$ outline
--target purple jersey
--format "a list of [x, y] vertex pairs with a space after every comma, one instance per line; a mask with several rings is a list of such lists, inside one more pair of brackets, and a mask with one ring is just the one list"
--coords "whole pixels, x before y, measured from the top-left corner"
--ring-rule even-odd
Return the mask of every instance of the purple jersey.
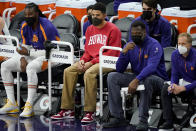
[[22, 24], [21, 31], [22, 40], [22, 44], [31, 45], [35, 49], [44, 49], [44, 44], [43, 46], [44, 41], [49, 40], [60, 40], [60, 38], [57, 30], [53, 24], [47, 19], [45, 18], [39, 17], [39, 23], [36, 29], [34, 30], [33, 31], [32, 27], [28, 26], [25, 20]]

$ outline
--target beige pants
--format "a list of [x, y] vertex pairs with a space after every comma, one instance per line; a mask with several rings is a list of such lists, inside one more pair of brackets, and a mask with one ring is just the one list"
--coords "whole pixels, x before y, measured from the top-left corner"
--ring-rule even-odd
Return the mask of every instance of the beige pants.
[[[69, 67], [64, 70], [64, 84], [62, 94], [61, 105], [61, 109], [74, 109], [74, 105], [75, 101], [74, 96], [75, 87], [78, 79], [78, 75], [84, 73], [85, 95], [84, 106], [84, 111], [95, 112], [96, 110], [96, 105], [97, 87], [97, 75], [99, 75], [99, 64], [92, 65], [89, 69], [84, 72], [79, 71], [78, 68], [78, 62], [73, 65]], [[108, 68], [103, 68], [103, 73], [109, 72], [113, 70]]]

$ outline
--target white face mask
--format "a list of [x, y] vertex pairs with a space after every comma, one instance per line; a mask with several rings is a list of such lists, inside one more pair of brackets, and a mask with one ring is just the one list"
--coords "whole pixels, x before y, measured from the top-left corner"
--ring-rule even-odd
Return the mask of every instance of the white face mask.
[[188, 49], [184, 46], [179, 45], [178, 48], [179, 53], [181, 54], [185, 54], [186, 53]]

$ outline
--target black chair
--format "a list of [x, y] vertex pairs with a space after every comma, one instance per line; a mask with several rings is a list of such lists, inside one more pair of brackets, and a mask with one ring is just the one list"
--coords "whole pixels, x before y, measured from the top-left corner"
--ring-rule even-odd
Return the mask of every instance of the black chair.
[[14, 16], [12, 20], [11, 21], [9, 28], [8, 26], [9, 30], [11, 30], [20, 29], [21, 27], [21, 25], [24, 20], [24, 11], [22, 11], [20, 12]]
[[174, 26], [176, 25], [171, 24], [171, 45], [172, 47], [176, 47], [177, 43], [177, 40], [179, 32], [178, 31], [176, 27]]
[[[79, 46], [79, 40], [76, 36], [76, 35], [69, 33], [61, 33], [60, 36], [61, 37], [61, 41], [69, 42], [73, 45], [75, 53], [74, 53], [76, 57], [80, 54], [78, 54]], [[64, 69], [68, 67], [69, 66], [71, 65], [65, 64], [61, 64], [52, 68], [52, 82], [55, 83], [53, 82], [58, 82], [62, 84], [63, 82], [63, 73]], [[43, 82], [47, 84], [48, 79], [47, 78], [48, 70], [45, 70], [45, 71], [38, 73], [38, 77], [39, 83]], [[60, 46], [60, 50], [69, 51], [71, 50], [66, 46]]]
[[76, 35], [77, 36], [79, 36], [80, 35], [78, 31], [79, 27], [79, 23], [75, 17], [73, 15], [69, 14], [63, 14], [61, 15], [56, 17], [52, 22], [57, 29], [60, 35], [66, 33], [72, 33]]
[[126, 43], [129, 39], [129, 34], [130, 26], [132, 22], [134, 19], [135, 18], [130, 17], [127, 17], [120, 19], [114, 22], [115, 25], [120, 29], [121, 33], [121, 39], [125, 41]]
[[114, 11], [114, 7], [113, 9], [114, 5], [114, 2], [111, 2], [107, 4], [106, 7], [106, 14], [109, 20], [113, 15], [114, 17], [116, 14]]
[[[22, 41], [22, 36], [21, 38], [20, 30], [18, 29], [14, 29], [9, 31], [11, 36], [13, 36], [17, 37], [19, 41]], [[13, 45], [16, 46], [16, 41], [12, 40]]]
[[[196, 89], [194, 89], [193, 92], [194, 92], [193, 96], [187, 96], [187, 98], [183, 98], [181, 99], [182, 103], [187, 103], [188, 105], [186, 110], [186, 114], [183, 116], [179, 125], [179, 126], [176, 127], [177, 130], [182, 130], [182, 128], [188, 127], [190, 126], [190, 122], [189, 124], [191, 118], [196, 112], [195, 113], [196, 109], [195, 111], [196, 105]], [[193, 121], [195, 125], [195, 118]]]
[[165, 47], [167, 48], [163, 48], [164, 52], [164, 56], [165, 62], [166, 71], [168, 74], [170, 78], [171, 75], [171, 56], [173, 51], [177, 49], [174, 47]]
[[78, 38], [75, 34], [69, 33], [60, 33], [61, 42], [62, 41], [69, 42], [73, 45], [74, 49], [74, 51], [79, 51], [80, 47], [80, 42]]
[[[9, 27], [8, 28], [11, 36], [14, 36], [18, 38], [20, 42], [22, 39], [22, 38], [20, 34], [20, 31], [21, 25], [24, 20], [24, 11], [22, 11], [20, 12], [13, 17]], [[12, 41], [15, 46], [16, 44], [16, 42], [14, 41]]]

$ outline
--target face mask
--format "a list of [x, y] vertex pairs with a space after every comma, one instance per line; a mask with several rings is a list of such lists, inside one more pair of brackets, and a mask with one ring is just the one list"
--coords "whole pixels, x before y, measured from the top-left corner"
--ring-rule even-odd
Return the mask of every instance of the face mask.
[[142, 36], [138, 35], [132, 35], [132, 39], [135, 44], [139, 46], [141, 46], [141, 45], [143, 41], [143, 40]]
[[152, 11], [143, 11], [142, 17], [145, 21], [146, 18], [148, 20], [152, 18]]
[[88, 19], [91, 24], [92, 24], [92, 16], [90, 15], [88, 15]]
[[102, 22], [102, 20], [97, 18], [92, 18], [92, 24], [95, 26], [97, 26], [101, 24]]
[[25, 21], [27, 22], [28, 26], [33, 26], [33, 25], [36, 20], [36, 18], [34, 17], [25, 17]]
[[182, 45], [178, 46], [178, 50], [180, 54], [185, 54], [186, 53], [188, 49], [184, 46], [180, 46]]

